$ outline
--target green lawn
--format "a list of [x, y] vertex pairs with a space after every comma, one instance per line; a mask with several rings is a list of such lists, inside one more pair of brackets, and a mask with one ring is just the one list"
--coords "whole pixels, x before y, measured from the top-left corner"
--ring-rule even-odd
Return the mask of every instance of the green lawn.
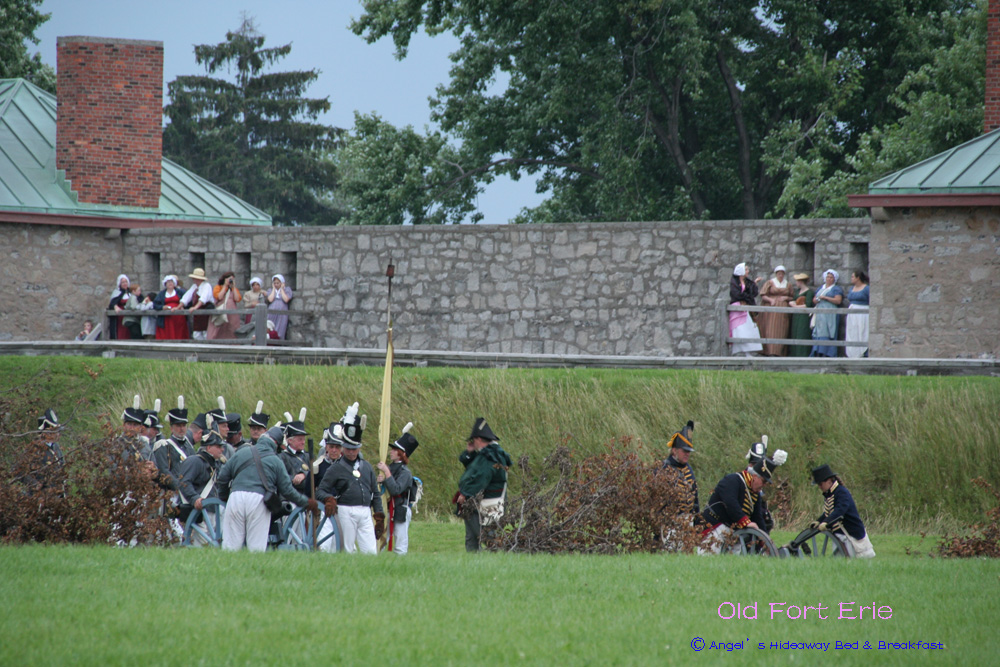
[[[0, 548], [0, 594], [5, 610], [0, 622], [0, 664], [139, 664], [457, 664], [623, 664], [816, 663], [826, 660], [850, 663], [994, 665], [1000, 561], [952, 560], [904, 555], [907, 547], [926, 553], [931, 545], [916, 535], [872, 536], [879, 557], [872, 561], [804, 560], [658, 555], [591, 557], [464, 553], [462, 524], [417, 522], [411, 527], [411, 555], [367, 557], [296, 552], [235, 553], [207, 550], [37, 546]], [[859, 650], [779, 649], [758, 649], [758, 642], [859, 642]], [[944, 650], [878, 650], [878, 642], [942, 642]], [[743, 642], [743, 649], [692, 651], [691, 642], [700, 636], [706, 642]], [[720, 619], [732, 612], [727, 603], [757, 606], [757, 620]], [[772, 602], [796, 616], [797, 608], [813, 607], [804, 619], [769, 614]], [[862, 605], [882, 608], [883, 619], [854, 620]], [[777, 534], [778, 543], [792, 534]]]

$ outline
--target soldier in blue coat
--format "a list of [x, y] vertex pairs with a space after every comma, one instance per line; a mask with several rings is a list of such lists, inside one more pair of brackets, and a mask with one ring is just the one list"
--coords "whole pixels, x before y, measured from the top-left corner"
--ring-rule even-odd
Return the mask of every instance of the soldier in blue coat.
[[811, 528], [838, 532], [853, 544], [857, 558], [872, 558], [876, 555], [852, 496], [828, 464], [824, 465], [812, 470], [813, 484], [818, 486], [824, 497], [824, 507], [823, 512], [818, 519], [810, 524]]
[[380, 461], [377, 466], [380, 471], [378, 481], [383, 484], [390, 496], [389, 547], [392, 552], [404, 556], [408, 550], [408, 530], [412, 516], [410, 507], [411, 493], [414, 482], [413, 474], [408, 467], [409, 459], [419, 444], [417, 440], [409, 431], [413, 425], [410, 421], [403, 429], [400, 437], [391, 444], [389, 450], [391, 461], [389, 465]]

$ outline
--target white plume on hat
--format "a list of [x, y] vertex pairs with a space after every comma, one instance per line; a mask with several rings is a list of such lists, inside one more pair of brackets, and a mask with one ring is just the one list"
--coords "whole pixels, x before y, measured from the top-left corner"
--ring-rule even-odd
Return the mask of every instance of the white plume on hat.
[[219, 409], [224, 413], [226, 412], [226, 406], [224, 397], [220, 395], [220, 396], [217, 397], [217, 401]]
[[366, 427], [367, 420], [367, 416], [368, 415], [364, 414], [361, 417], [359, 427], [360, 425], [361, 430], [364, 431]]
[[413, 422], [408, 422], [403, 428], [401, 432], [401, 434], [405, 434], [409, 432], [413, 426]]
[[299, 421], [304, 422], [306, 417], [307, 412], [307, 408], [303, 406], [300, 410], [299, 415]]
[[293, 417], [292, 417], [291, 413], [287, 411], [283, 413], [285, 418], [286, 422], [290, 422], [293, 421]]
[[134, 395], [133, 403], [133, 407], [134, 409], [139, 410], [141, 406], [141, 398], [139, 394], [135, 394], [137, 395]]
[[180, 409], [184, 409], [185, 405], [184, 401], [184, 397], [183, 395], [179, 395], [177, 399], [177, 408]]
[[155, 398], [154, 404], [153, 411], [159, 413], [161, 406], [161, 399], [157, 398], [156, 400]]
[[342, 420], [343, 423], [354, 423], [358, 413], [359, 407], [359, 402], [355, 402], [350, 406], [348, 407]]
[[787, 460], [787, 452], [780, 449], [775, 451], [773, 458], [774, 463], [779, 466], [784, 464]]

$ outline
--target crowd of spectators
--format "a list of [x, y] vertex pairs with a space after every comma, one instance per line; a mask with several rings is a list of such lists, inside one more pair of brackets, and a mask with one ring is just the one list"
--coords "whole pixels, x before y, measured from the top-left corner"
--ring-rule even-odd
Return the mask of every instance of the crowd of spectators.
[[[242, 292], [236, 285], [235, 273], [225, 271], [212, 286], [203, 268], [195, 268], [187, 277], [191, 284], [185, 289], [182, 278], [172, 273], [162, 278], [160, 291], [143, 293], [141, 286], [124, 274], [118, 276], [107, 309], [116, 313], [109, 317], [106, 330], [108, 340], [232, 340], [240, 337], [243, 326], [252, 323], [254, 316], [212, 311], [220, 311], [255, 308], [261, 301], [268, 306], [268, 338], [283, 341], [287, 334], [289, 305], [295, 295], [282, 274], [273, 275], [269, 289], [264, 290], [262, 278], [252, 277], [248, 288]], [[93, 322], [88, 320], [76, 340], [86, 340], [93, 330]]]

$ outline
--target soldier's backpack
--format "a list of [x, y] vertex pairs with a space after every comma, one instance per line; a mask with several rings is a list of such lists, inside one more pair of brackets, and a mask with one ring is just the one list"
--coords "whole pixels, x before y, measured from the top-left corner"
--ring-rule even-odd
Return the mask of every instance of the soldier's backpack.
[[417, 514], [417, 505], [423, 494], [423, 484], [421, 479], [414, 476], [409, 492], [409, 505], [413, 514]]

